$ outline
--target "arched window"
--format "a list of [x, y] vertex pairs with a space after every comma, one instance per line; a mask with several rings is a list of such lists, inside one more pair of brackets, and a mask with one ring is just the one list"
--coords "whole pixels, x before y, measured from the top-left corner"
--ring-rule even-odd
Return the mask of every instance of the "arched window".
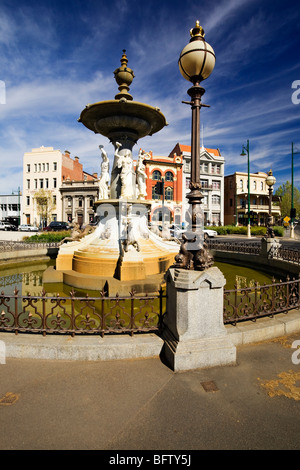
[[171, 171], [167, 171], [165, 174], [165, 181], [173, 181], [174, 177], [173, 178], [173, 173]]
[[154, 172], [153, 170], [152, 176], [152, 180], [161, 180], [161, 175], [160, 171], [156, 170]]
[[166, 187], [165, 190], [165, 200], [173, 200], [173, 188], [171, 187]]

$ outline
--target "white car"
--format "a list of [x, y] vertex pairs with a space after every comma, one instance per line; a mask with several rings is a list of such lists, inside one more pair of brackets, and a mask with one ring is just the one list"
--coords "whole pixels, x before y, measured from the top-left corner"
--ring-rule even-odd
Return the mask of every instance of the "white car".
[[210, 229], [204, 229], [203, 231], [204, 235], [204, 239], [207, 240], [209, 238], [213, 238], [217, 236], [218, 235], [217, 231]]
[[7, 231], [12, 230], [16, 230], [16, 227], [13, 225], [7, 222], [0, 222], [0, 230], [4, 230]]
[[32, 231], [36, 232], [38, 231], [38, 227], [33, 226], [28, 224], [21, 224], [23, 225], [19, 225], [18, 230], [21, 231]]
[[[170, 230], [171, 235], [176, 238], [181, 238], [182, 234], [186, 232], [187, 231], [186, 229], [182, 229], [178, 226], [172, 226], [172, 227]], [[218, 235], [217, 231], [210, 229], [203, 229], [204, 239], [206, 240], [209, 238], [213, 238], [217, 236]]]

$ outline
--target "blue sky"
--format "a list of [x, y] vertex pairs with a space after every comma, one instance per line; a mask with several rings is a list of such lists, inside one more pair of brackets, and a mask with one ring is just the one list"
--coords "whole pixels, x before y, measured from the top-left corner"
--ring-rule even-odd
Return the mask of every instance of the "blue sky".
[[[300, 150], [300, 104], [293, 104], [292, 95], [300, 100], [300, 92], [292, 88], [293, 83], [300, 80], [300, 10], [298, 1], [260, 0], [146, 0], [86, 0], [60, 1], [1, 0], [0, 11], [0, 129], [0, 194], [10, 193], [22, 186], [22, 160], [24, 152], [43, 145], [70, 151], [72, 156], [78, 156], [86, 171], [99, 173], [101, 156], [98, 147], [102, 143], [111, 159], [115, 150], [107, 139], [88, 130], [77, 119], [86, 104], [114, 98], [118, 90], [112, 73], [120, 64], [122, 50], [126, 49], [129, 67], [134, 70], [135, 76], [130, 91], [134, 99], [160, 108], [170, 124], [157, 134], [140, 140], [132, 155], [137, 156], [139, 147], [158, 155], [168, 155], [177, 142], [190, 145], [191, 108], [181, 102], [189, 99], [187, 92], [189, 84], [181, 75], [178, 68], [178, 56], [189, 40], [189, 31], [198, 19], [205, 30], [205, 37], [216, 52], [216, 65], [212, 75], [202, 83], [206, 91], [202, 101], [211, 108], [201, 108], [204, 147], [220, 149], [226, 160], [225, 174], [247, 170], [247, 158], [240, 156], [242, 145], [250, 140], [250, 172], [267, 171], [271, 168], [277, 180], [276, 186], [291, 179], [291, 142]], [[294, 157], [294, 183], [300, 188], [300, 154]]]

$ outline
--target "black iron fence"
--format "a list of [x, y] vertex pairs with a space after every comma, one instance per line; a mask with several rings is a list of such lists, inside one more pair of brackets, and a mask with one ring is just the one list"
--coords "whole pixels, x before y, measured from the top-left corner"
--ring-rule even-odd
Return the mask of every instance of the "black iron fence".
[[[126, 333], [132, 335], [137, 333], [160, 332], [164, 315], [166, 311], [166, 294], [162, 287], [158, 293], [151, 295], [138, 295], [133, 291], [127, 296], [121, 296], [107, 297], [102, 291], [99, 297], [78, 297], [75, 291], [71, 292], [69, 297], [49, 296], [43, 291], [40, 296], [22, 295], [16, 290], [10, 295], [0, 292], [0, 331], [41, 333], [45, 335], [49, 333], [64, 333], [73, 335], [82, 334], [97, 334], [101, 335]], [[282, 282], [273, 282], [267, 285], [260, 285], [256, 282], [254, 286], [247, 288], [237, 288], [230, 290], [224, 290], [224, 324], [234, 324], [246, 320], [254, 320], [260, 317], [268, 316], [272, 317], [281, 312], [287, 312], [292, 309], [300, 308], [300, 276], [299, 278]]]
[[254, 286], [245, 288], [237, 288], [230, 290], [224, 290], [224, 324], [235, 324], [238, 322], [246, 320], [255, 320], [260, 317], [268, 316], [272, 317], [277, 314], [282, 312], [286, 313], [292, 309], [300, 308], [300, 278], [291, 280], [287, 277], [285, 282], [277, 282], [273, 280], [272, 284], [265, 285], [260, 285], [256, 282]]
[[65, 333], [73, 335], [80, 334], [97, 334], [102, 335], [112, 333], [116, 334], [125, 333], [132, 335], [136, 333], [154, 332], [159, 330], [165, 308], [165, 294], [162, 289], [155, 295], [138, 295], [133, 291], [127, 296], [106, 297], [104, 292], [101, 292], [99, 297], [79, 297], [73, 289], [69, 297], [49, 296], [43, 291], [40, 296], [22, 295], [16, 289], [12, 295], [0, 294], [0, 331], [41, 333], [45, 335], [49, 333]]
[[208, 245], [209, 249], [212, 249], [222, 251], [232, 252], [245, 254], [249, 254], [260, 255], [261, 245], [260, 241], [250, 242], [227, 241], [225, 240], [220, 241], [213, 239], [208, 239]]
[[58, 243], [54, 242], [42, 243], [28, 243], [20, 241], [0, 241], [0, 252], [7, 252], [27, 250], [34, 250], [42, 248], [56, 248], [59, 246]]
[[[238, 253], [245, 254], [257, 255], [261, 254], [261, 241], [257, 240], [257, 241], [250, 242], [240, 241], [242, 242], [234, 241], [229, 241], [223, 240], [221, 241], [209, 239], [208, 242], [208, 247], [213, 250]], [[300, 265], [300, 251], [297, 249], [284, 246], [281, 245], [274, 250], [270, 250], [269, 254], [269, 258], [281, 260]]]
[[[126, 333], [132, 335], [137, 333], [154, 332], [160, 332], [163, 318], [166, 310], [166, 294], [161, 287], [158, 293], [151, 295], [140, 295], [133, 291], [127, 296], [106, 297], [104, 290], [98, 297], [80, 296], [73, 290], [68, 297], [50, 296], [43, 292], [38, 296], [34, 295], [21, 295], [17, 289], [10, 295], [0, 292], [0, 331], [41, 333], [44, 335], [48, 333], [83, 334], [97, 334], [101, 335]], [[260, 317], [271, 316], [294, 309], [300, 308], [300, 277], [295, 279], [263, 285], [256, 284], [252, 287], [224, 290], [224, 309], [223, 316], [225, 324], [233, 324], [246, 320], [254, 320]], [[231, 242], [210, 240], [208, 248], [243, 253], [260, 254], [260, 242]], [[280, 247], [276, 252], [272, 253], [272, 257], [295, 263], [300, 264], [300, 254], [298, 250]], [[52, 247], [57, 244], [47, 244]], [[46, 244], [33, 244], [44, 246]], [[12, 243], [15, 249], [16, 244]]]

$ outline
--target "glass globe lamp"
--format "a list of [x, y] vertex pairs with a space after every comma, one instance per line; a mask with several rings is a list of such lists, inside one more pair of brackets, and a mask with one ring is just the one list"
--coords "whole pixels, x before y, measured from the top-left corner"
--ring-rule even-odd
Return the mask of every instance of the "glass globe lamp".
[[205, 34], [203, 28], [199, 25], [199, 21], [196, 21], [196, 26], [190, 30], [191, 38], [189, 43], [182, 49], [178, 62], [179, 68], [182, 75], [185, 79], [191, 82], [195, 85], [208, 78], [215, 66], [215, 54], [213, 48], [205, 41], [204, 36]]

